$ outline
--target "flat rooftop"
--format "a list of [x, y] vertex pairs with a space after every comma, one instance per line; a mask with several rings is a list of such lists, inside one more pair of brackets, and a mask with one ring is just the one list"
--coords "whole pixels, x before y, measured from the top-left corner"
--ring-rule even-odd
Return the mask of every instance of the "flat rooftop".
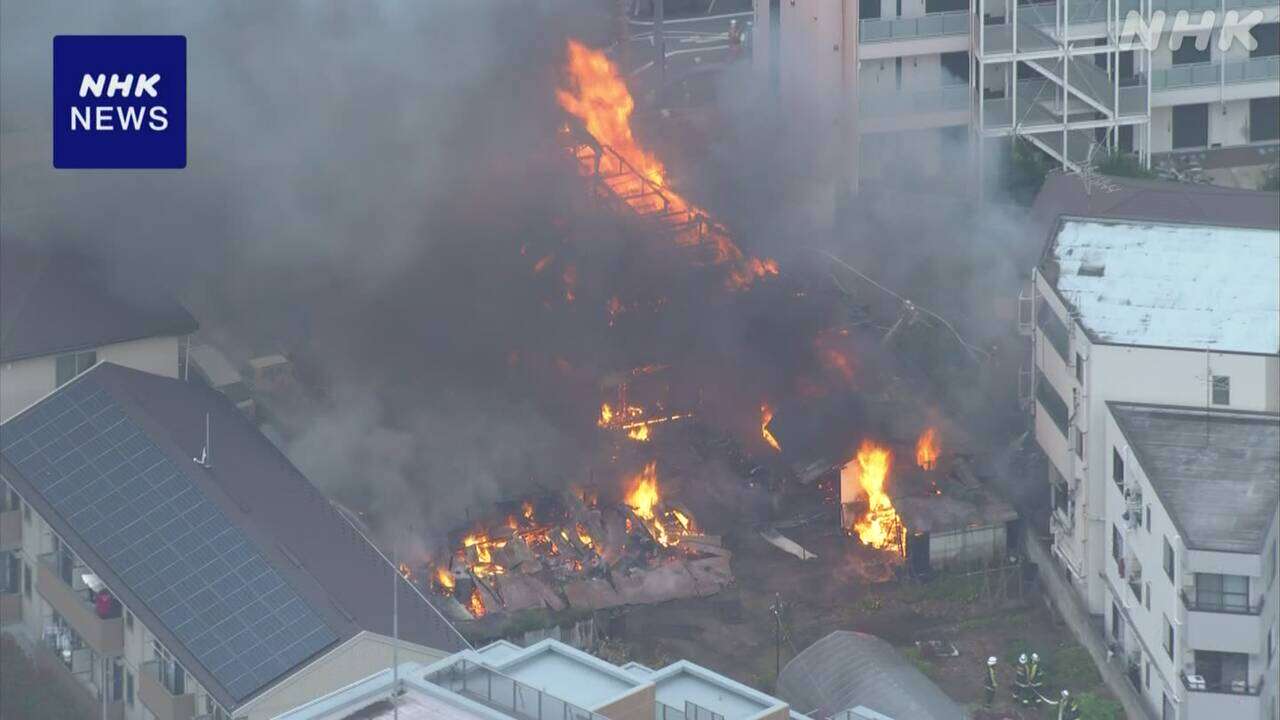
[[648, 675], [647, 679], [655, 684], [655, 697], [657, 701], [675, 709], [684, 711], [686, 701], [718, 714], [726, 720], [743, 720], [759, 715], [765, 711], [783, 707], [783, 701], [779, 700], [687, 661], [680, 661]]
[[1104, 343], [1262, 354], [1280, 353], [1280, 231], [1264, 229], [1133, 221], [1063, 218], [1041, 262], [1042, 271], [1072, 307], [1093, 340]]
[[1186, 547], [1199, 550], [1248, 553], [1261, 553], [1280, 498], [1280, 414], [1215, 411], [1140, 404], [1111, 402], [1107, 405], [1164, 507], [1182, 534]]
[[526, 649], [517, 655], [493, 666], [502, 674], [586, 710], [590, 710], [618, 698], [643, 683], [617, 667], [586, 653], [554, 641], [542, 641]]

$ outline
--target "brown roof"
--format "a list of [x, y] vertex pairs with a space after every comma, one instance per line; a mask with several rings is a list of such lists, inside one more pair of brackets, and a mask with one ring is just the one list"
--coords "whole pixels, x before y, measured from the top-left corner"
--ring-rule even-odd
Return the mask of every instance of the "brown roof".
[[1065, 215], [1096, 218], [1182, 222], [1253, 228], [1280, 228], [1280, 196], [1273, 192], [1254, 191], [1169, 181], [1113, 177], [1104, 178], [1109, 189], [1095, 188], [1088, 194], [1078, 175], [1056, 173], [1047, 178], [1032, 207], [1032, 216], [1045, 238], [1059, 218]]

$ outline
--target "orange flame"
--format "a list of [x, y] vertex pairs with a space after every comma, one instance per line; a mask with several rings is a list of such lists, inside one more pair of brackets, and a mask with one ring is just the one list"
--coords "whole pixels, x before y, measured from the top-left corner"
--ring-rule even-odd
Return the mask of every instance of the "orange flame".
[[642, 442], [647, 442], [650, 438], [649, 426], [646, 423], [627, 430], [627, 436], [631, 439]]
[[[656, 156], [644, 149], [633, 134], [630, 119], [635, 107], [635, 102], [616, 66], [601, 50], [593, 49], [574, 39], [567, 41], [567, 65], [568, 87], [556, 90], [557, 100], [563, 109], [580, 120], [588, 133], [600, 143], [609, 147], [644, 180], [619, 174], [610, 179], [610, 185], [637, 214], [648, 215], [658, 212], [699, 218], [699, 227], [710, 215], [671, 189], [667, 183], [665, 166]], [[710, 241], [714, 256], [712, 262], [729, 266], [727, 283], [731, 289], [746, 289], [755, 279], [779, 274], [776, 260], [747, 258], [720, 225], [710, 221], [711, 228], [706, 237], [687, 238], [678, 235], [677, 242], [693, 244], [705, 239]], [[643, 180], [661, 189], [666, 201], [665, 205], [651, 193], [643, 191]], [[584, 167], [594, 169], [594, 159]]]
[[780, 451], [780, 446], [773, 434], [769, 431], [768, 426], [773, 416], [773, 411], [768, 404], [761, 404], [761, 432], [763, 440], [776, 451]]
[[485, 616], [487, 612], [478, 588], [474, 588], [468, 602], [468, 609], [475, 618], [481, 618]]
[[867, 439], [861, 445], [855, 458], [845, 465], [843, 471], [853, 472], [868, 500], [868, 510], [862, 518], [855, 521], [853, 529], [863, 543], [876, 548], [901, 550], [901, 525], [885, 486], [892, 464], [892, 451]]
[[930, 470], [936, 467], [940, 451], [940, 445], [937, 435], [937, 429], [929, 426], [918, 438], [916, 445], [916, 460], [919, 467], [926, 470]]
[[412, 572], [410, 567], [404, 562], [400, 562], [398, 566], [398, 571], [404, 578], [412, 580]]
[[455, 588], [456, 582], [452, 573], [446, 567], [437, 567], [435, 577], [438, 587], [450, 592]]

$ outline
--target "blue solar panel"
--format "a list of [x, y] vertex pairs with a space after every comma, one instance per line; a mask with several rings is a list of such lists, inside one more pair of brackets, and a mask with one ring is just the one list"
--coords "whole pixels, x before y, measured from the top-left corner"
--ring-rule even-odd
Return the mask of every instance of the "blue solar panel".
[[150, 610], [174, 633], [235, 700], [240, 701], [338, 638], [314, 609], [275, 570], [241, 531], [207, 498], [187, 473], [203, 471], [169, 459], [89, 374], [3, 426], [0, 450], [82, 538], [89, 542]]

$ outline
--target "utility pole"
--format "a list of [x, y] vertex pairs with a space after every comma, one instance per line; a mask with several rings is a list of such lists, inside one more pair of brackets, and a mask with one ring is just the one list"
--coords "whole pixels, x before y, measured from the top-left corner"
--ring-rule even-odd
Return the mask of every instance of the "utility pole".
[[770, 606], [770, 610], [774, 616], [775, 622], [775, 683], [780, 675], [780, 666], [781, 644], [783, 635], [782, 630], [782, 616], [785, 609], [785, 604], [781, 600], [780, 593], [775, 593], [775, 600]]
[[396, 551], [396, 543], [392, 543], [392, 558], [391, 562], [393, 571], [392, 576], [393, 581], [392, 594], [393, 615], [392, 620], [393, 642], [392, 660], [393, 666], [393, 682], [391, 696], [391, 700], [393, 711], [393, 720], [398, 720], [398, 697], [400, 693], [398, 670], [398, 648], [399, 644], [398, 631], [398, 589], [401, 574]]

